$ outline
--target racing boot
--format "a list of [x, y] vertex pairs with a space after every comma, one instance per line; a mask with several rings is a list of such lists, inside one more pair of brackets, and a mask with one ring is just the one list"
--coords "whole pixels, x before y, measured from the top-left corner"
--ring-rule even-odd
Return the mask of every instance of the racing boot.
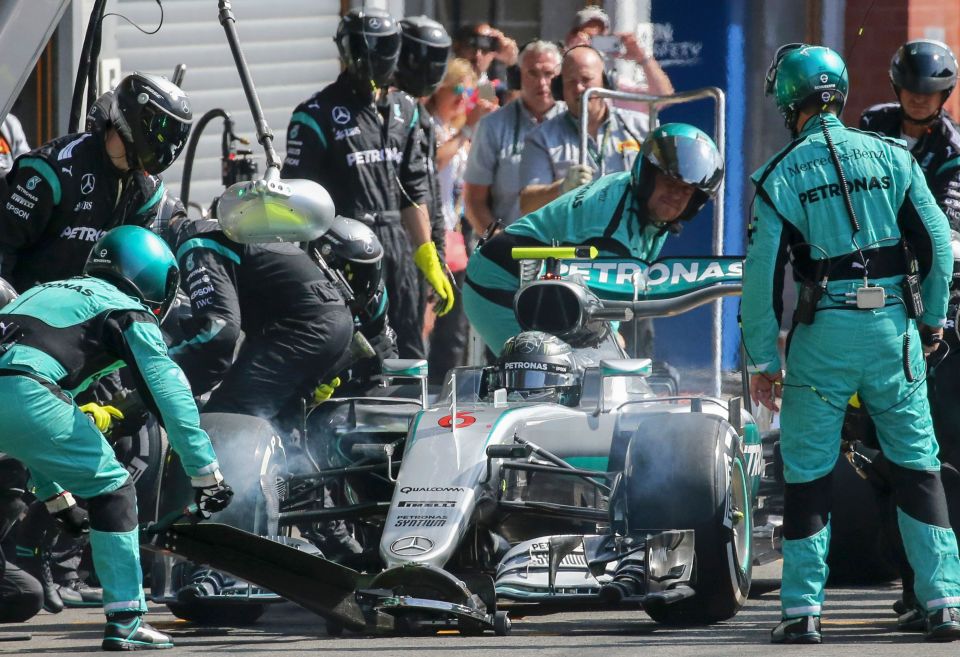
[[69, 608], [86, 607], [102, 607], [103, 603], [103, 592], [101, 588], [95, 588], [88, 585], [83, 580], [79, 579], [73, 579], [65, 583], [58, 585], [58, 591], [65, 606]]
[[822, 642], [820, 616], [804, 616], [804, 617], [782, 620], [771, 632], [771, 643], [780, 644], [818, 644]]
[[151, 649], [165, 649], [174, 647], [171, 637], [158, 631], [142, 620], [142, 614], [135, 612], [125, 612], [108, 615], [104, 631], [104, 636], [101, 646], [104, 651], [121, 651]]
[[51, 562], [49, 551], [42, 548], [31, 549], [18, 545], [16, 549], [17, 557], [17, 563], [22, 569], [40, 582], [43, 592], [43, 609], [49, 613], [58, 614], [64, 609], [64, 602], [59, 592], [59, 588], [54, 582], [51, 570]]
[[960, 608], [956, 607], [948, 607], [933, 611], [926, 616], [926, 621], [925, 640], [933, 642], [947, 642], [960, 639]]

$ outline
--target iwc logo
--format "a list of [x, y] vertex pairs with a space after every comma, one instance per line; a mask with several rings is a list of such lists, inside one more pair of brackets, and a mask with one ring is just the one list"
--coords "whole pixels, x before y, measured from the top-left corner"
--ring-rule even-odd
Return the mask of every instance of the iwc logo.
[[397, 540], [392, 543], [390, 547], [390, 551], [399, 556], [416, 556], [424, 554], [432, 550], [434, 543], [430, 539], [420, 536], [409, 536]]

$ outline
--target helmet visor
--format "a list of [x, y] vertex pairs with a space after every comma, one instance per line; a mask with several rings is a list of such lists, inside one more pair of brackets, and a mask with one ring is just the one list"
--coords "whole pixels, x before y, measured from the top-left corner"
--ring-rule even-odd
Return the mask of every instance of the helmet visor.
[[686, 137], [655, 138], [647, 158], [659, 169], [666, 174], [711, 195], [717, 191], [723, 176], [723, 166], [715, 147], [701, 139]]
[[378, 35], [365, 33], [351, 33], [344, 36], [344, 51], [351, 63], [358, 67], [356, 72], [370, 78], [379, 85], [386, 83], [396, 67], [400, 52], [401, 42], [401, 37], [399, 33]]
[[[505, 369], [502, 373], [501, 385], [509, 391], [534, 390], [571, 386], [577, 382], [575, 374], [568, 372], [564, 373], [531, 369]], [[506, 365], [535, 365], [538, 363], [508, 363]]]
[[140, 117], [142, 142], [140, 158], [145, 170], [152, 174], [160, 173], [169, 167], [176, 159], [186, 143], [190, 129], [190, 125], [152, 106], [145, 106], [142, 111]]

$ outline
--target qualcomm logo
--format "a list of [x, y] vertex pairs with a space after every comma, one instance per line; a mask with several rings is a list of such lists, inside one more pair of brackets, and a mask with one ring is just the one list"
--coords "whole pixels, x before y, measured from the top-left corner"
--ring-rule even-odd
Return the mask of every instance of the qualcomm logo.
[[425, 537], [419, 536], [409, 536], [397, 540], [392, 543], [390, 547], [390, 551], [399, 556], [418, 556], [429, 552], [434, 546], [434, 542]]

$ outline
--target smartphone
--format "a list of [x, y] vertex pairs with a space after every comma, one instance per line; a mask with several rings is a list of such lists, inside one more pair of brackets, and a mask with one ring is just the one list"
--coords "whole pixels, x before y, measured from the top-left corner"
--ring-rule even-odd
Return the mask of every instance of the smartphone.
[[496, 89], [492, 83], [487, 82], [478, 86], [478, 96], [479, 100], [496, 101]]
[[625, 50], [621, 37], [613, 35], [598, 35], [593, 37], [591, 44], [595, 49], [609, 57], [614, 57], [624, 54]]

